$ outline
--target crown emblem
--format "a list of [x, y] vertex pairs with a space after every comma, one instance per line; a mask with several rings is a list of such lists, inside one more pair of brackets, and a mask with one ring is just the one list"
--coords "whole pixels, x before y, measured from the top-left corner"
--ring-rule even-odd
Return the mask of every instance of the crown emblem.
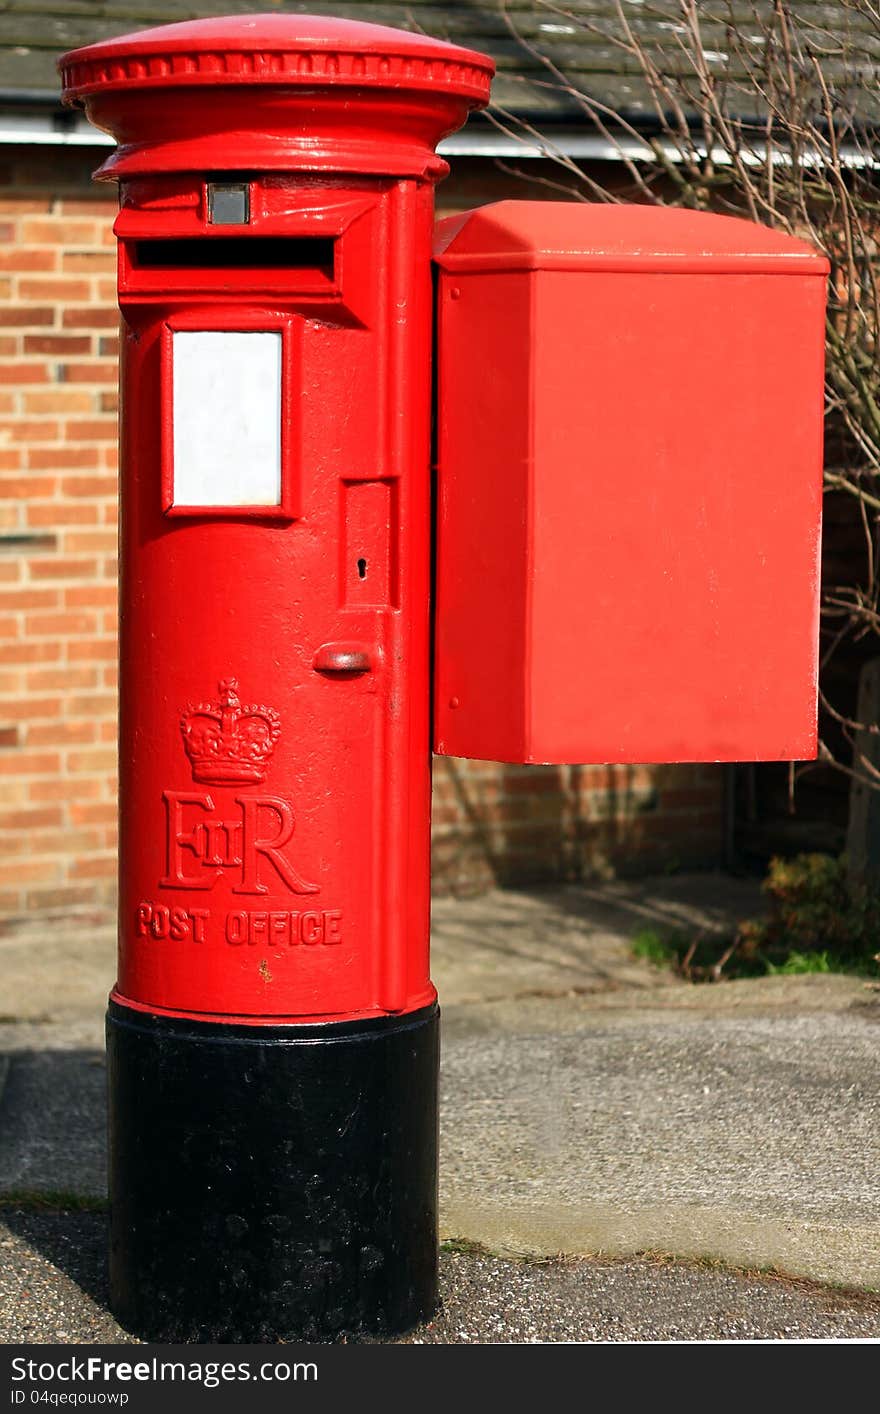
[[265, 776], [265, 769], [281, 731], [280, 717], [274, 709], [261, 705], [242, 706], [238, 694], [238, 681], [234, 677], [219, 681], [219, 701], [188, 707], [182, 715], [180, 725], [184, 748], [191, 764], [193, 781], [213, 785], [261, 783]]

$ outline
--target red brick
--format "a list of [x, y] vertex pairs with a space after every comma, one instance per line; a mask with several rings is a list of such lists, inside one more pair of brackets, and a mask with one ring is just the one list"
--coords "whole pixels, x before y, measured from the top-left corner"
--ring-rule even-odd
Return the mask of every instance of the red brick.
[[[39, 808], [9, 809], [0, 811], [0, 830], [28, 830], [36, 828], [60, 827], [63, 822], [63, 810], [59, 807], [44, 806]], [[2, 845], [0, 845], [0, 854], [2, 854]]]
[[33, 526], [54, 526], [96, 524], [99, 520], [99, 509], [96, 505], [85, 502], [77, 503], [51, 502], [27, 507], [27, 523]]
[[31, 278], [19, 277], [17, 284], [17, 295], [20, 300], [51, 301], [56, 303], [71, 302], [85, 302], [91, 298], [92, 292], [89, 281], [62, 277]]
[[44, 213], [51, 210], [51, 198], [47, 196], [40, 197], [36, 196], [26, 197], [17, 195], [6, 198], [0, 199], [0, 215], [16, 215], [34, 213]]
[[92, 395], [83, 391], [59, 390], [42, 393], [24, 393], [24, 408], [26, 412], [39, 414], [70, 413], [89, 413], [93, 411], [94, 400]]
[[73, 715], [92, 716], [96, 718], [107, 716], [112, 717], [115, 723], [117, 704], [115, 693], [101, 693], [83, 694], [71, 696], [66, 699], [67, 710]]
[[98, 225], [94, 220], [76, 221], [53, 219], [44, 220], [26, 219], [21, 224], [20, 239], [23, 244], [55, 244], [64, 246], [97, 244], [100, 238], [100, 231]]
[[9, 250], [0, 250], [0, 270], [15, 272], [43, 272], [56, 270], [58, 261], [57, 251], [30, 248], [20, 243]]
[[4, 701], [0, 707], [0, 718], [19, 720], [29, 722], [42, 718], [53, 718], [61, 715], [62, 701], [58, 696], [51, 698], [19, 698], [13, 701]]
[[32, 852], [38, 856], [51, 855], [87, 854], [104, 848], [105, 831], [97, 829], [86, 829], [74, 830], [69, 827], [61, 831], [43, 832], [35, 832], [31, 839]]
[[90, 878], [114, 876], [117, 872], [117, 859], [115, 854], [109, 854], [104, 857], [96, 855], [76, 859], [72, 861], [69, 872], [71, 878]]
[[67, 760], [68, 770], [72, 773], [91, 773], [95, 774], [111, 772], [115, 769], [117, 762], [116, 752], [106, 747], [96, 747], [90, 750], [81, 752], [75, 751], [70, 752]]
[[2, 369], [2, 378], [7, 385], [15, 384], [21, 385], [34, 384], [43, 384], [49, 381], [47, 369], [45, 363], [34, 362], [4, 363]]
[[92, 721], [76, 722], [66, 720], [47, 724], [31, 725], [26, 729], [27, 746], [34, 747], [78, 745], [86, 745], [95, 742], [97, 734], [96, 723]]
[[55, 607], [60, 601], [60, 591], [54, 588], [38, 589], [23, 586], [18, 589], [6, 590], [0, 593], [0, 610], [23, 610]]
[[62, 326], [66, 328], [84, 328], [93, 329], [118, 327], [120, 317], [118, 309], [114, 306], [98, 308], [92, 306], [87, 309], [67, 309], [62, 311]]
[[103, 552], [115, 552], [117, 544], [117, 536], [114, 530], [103, 527], [98, 529], [82, 531], [76, 530], [67, 532], [64, 537], [63, 548], [66, 553]]
[[28, 469], [37, 470], [58, 468], [60, 470], [97, 468], [100, 461], [99, 450], [92, 446], [76, 446], [65, 445], [54, 448], [29, 448], [27, 455]]
[[97, 570], [97, 562], [93, 560], [84, 560], [58, 557], [49, 559], [30, 559], [29, 570], [32, 578], [37, 580], [66, 578], [93, 579]]
[[64, 909], [81, 904], [94, 902], [94, 887], [90, 885], [68, 886], [61, 887], [29, 889], [25, 896], [25, 908], [29, 911], [50, 911], [54, 909]]
[[4, 664], [48, 662], [53, 662], [59, 660], [61, 656], [61, 644], [56, 641], [28, 642], [4, 643], [0, 644], [0, 663]]
[[57, 753], [43, 753], [22, 752], [4, 757], [3, 766], [4, 773], [23, 775], [46, 776], [57, 776], [61, 768], [61, 756]]
[[89, 335], [29, 334], [23, 337], [23, 353], [28, 354], [58, 355], [66, 357], [91, 354], [92, 341]]
[[13, 725], [2, 725], [0, 728], [0, 748], [17, 748], [21, 742], [21, 730], [19, 726]]
[[118, 381], [118, 370], [115, 362], [89, 361], [91, 362], [64, 363], [59, 370], [59, 381], [67, 383], [109, 384], [115, 385]]
[[117, 655], [117, 647], [115, 642], [102, 637], [101, 639], [75, 640], [68, 643], [67, 648], [68, 659], [72, 661], [101, 661], [115, 659]]
[[111, 392], [101, 392], [99, 395], [99, 402], [102, 412], [117, 413], [119, 405], [118, 390]]
[[57, 778], [31, 781], [28, 786], [28, 796], [32, 801], [57, 801], [66, 802], [81, 799], [99, 799], [104, 791], [104, 782], [93, 777], [84, 776], [74, 780]]
[[57, 440], [60, 434], [60, 424], [42, 419], [20, 419], [3, 419], [0, 423], [0, 437], [7, 436], [14, 441], [40, 441], [44, 442]]
[[105, 417], [86, 420], [72, 420], [65, 423], [65, 438], [74, 441], [97, 441], [116, 440], [118, 432], [118, 425], [115, 417]]
[[0, 864], [0, 884], [13, 884], [57, 881], [61, 877], [62, 865], [60, 860], [17, 860], [7, 865]]
[[96, 626], [96, 614], [80, 611], [63, 613], [37, 613], [28, 615], [25, 620], [25, 632], [29, 635], [63, 637], [70, 634], [94, 633]]
[[[21, 352], [19, 335], [4, 335], [0, 337], [0, 357], [12, 357], [17, 355]], [[0, 313], [0, 322], [2, 322], [2, 313]]]
[[17, 638], [19, 635], [19, 618], [15, 615], [0, 615], [0, 638], [7, 639]]
[[109, 357], [118, 358], [120, 351], [120, 339], [118, 335], [101, 337], [98, 342], [98, 352], [101, 357]]
[[56, 690], [64, 692], [74, 688], [92, 688], [97, 686], [97, 671], [80, 665], [62, 667], [55, 669], [40, 669], [30, 671], [27, 675], [27, 690], [38, 693]]
[[118, 810], [116, 803], [110, 801], [84, 804], [77, 802], [72, 803], [69, 808], [69, 812], [72, 823], [77, 824], [111, 825], [116, 823]]
[[116, 258], [114, 253], [105, 249], [76, 252], [65, 252], [62, 256], [62, 271], [66, 273], [99, 274], [108, 273], [116, 275]]
[[58, 484], [55, 477], [14, 477], [0, 479], [0, 497], [27, 500], [54, 496]]
[[118, 592], [116, 585], [95, 584], [86, 586], [72, 586], [64, 590], [64, 603], [66, 607], [92, 606], [103, 607], [117, 605]]
[[109, 199], [100, 190], [80, 197], [65, 197], [57, 203], [56, 208], [59, 214], [65, 217], [74, 216], [78, 217], [85, 216], [94, 218], [99, 224], [99, 229], [110, 228], [118, 210], [116, 202]]
[[62, 482], [61, 490], [63, 495], [74, 497], [97, 497], [116, 496], [118, 489], [118, 483], [116, 477], [104, 476], [95, 476], [91, 477], [66, 477]]
[[22, 468], [24, 460], [24, 454], [22, 450], [16, 449], [2, 449], [0, 452], [0, 471], [16, 471]]
[[10, 327], [28, 327], [51, 326], [55, 324], [56, 312], [55, 307], [18, 307], [14, 308], [3, 308], [0, 312], [0, 324]]

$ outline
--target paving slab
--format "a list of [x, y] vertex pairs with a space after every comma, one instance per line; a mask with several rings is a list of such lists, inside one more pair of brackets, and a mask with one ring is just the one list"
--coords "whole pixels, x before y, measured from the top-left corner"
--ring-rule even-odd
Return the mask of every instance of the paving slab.
[[[597, 1008], [584, 999], [506, 1004], [461, 1011], [447, 1022], [442, 1076], [443, 1232], [480, 1241], [494, 1251], [538, 1254], [662, 1252], [779, 1269], [827, 1281], [880, 1289], [880, 1093], [877, 1076], [880, 1009], [852, 979], [834, 979], [836, 985], [786, 988], [770, 1010], [755, 986], [729, 982], [713, 990], [731, 1009], [637, 1005]], [[753, 1006], [735, 995], [745, 985]]]

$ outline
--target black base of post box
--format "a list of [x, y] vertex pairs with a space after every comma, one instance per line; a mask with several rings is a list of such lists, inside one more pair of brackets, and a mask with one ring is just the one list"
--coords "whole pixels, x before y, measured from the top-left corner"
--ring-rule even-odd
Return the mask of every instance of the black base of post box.
[[401, 1016], [342, 1023], [289, 1026], [204, 1023], [146, 1014], [111, 1002], [108, 1015], [109, 1116], [112, 1310], [130, 1332], [164, 1343], [334, 1340], [346, 1335], [399, 1334], [433, 1315], [437, 1307], [437, 1099], [440, 1015], [436, 1006]]

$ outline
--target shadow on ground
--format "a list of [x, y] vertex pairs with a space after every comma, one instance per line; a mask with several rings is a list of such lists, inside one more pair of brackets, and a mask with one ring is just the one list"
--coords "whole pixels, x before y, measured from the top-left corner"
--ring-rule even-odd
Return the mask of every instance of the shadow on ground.
[[96, 1050], [27, 1050], [12, 1052], [0, 1103], [0, 1194], [21, 1193], [54, 1195], [59, 1206], [66, 1206], [66, 1196], [102, 1199], [106, 1193], [106, 1069], [104, 1053]]

